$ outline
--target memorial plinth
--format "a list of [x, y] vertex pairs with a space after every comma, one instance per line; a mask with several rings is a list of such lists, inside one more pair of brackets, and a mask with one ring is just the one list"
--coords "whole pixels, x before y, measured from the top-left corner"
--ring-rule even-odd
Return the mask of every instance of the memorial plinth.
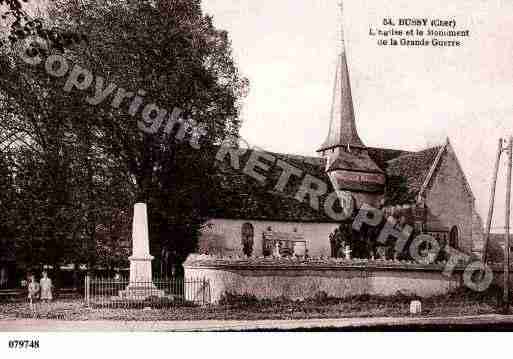
[[136, 299], [145, 299], [149, 297], [164, 297], [164, 292], [156, 288], [152, 281], [152, 261], [154, 257], [150, 255], [149, 248], [149, 237], [147, 213], [147, 208], [145, 203], [137, 203], [134, 207], [134, 212], [132, 232], [132, 255], [129, 259], [130, 263], [130, 273], [129, 284], [125, 290], [119, 292], [119, 296], [123, 298]]

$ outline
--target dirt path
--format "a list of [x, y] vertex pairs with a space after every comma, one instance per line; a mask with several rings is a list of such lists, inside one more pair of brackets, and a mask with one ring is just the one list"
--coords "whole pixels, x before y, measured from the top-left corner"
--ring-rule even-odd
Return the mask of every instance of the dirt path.
[[464, 327], [481, 326], [490, 327], [497, 326], [513, 328], [513, 316], [491, 315], [483, 315], [479, 316], [447, 317], [430, 317], [368, 318], [321, 319], [307, 320], [271, 320], [249, 321], [166, 321], [155, 322], [139, 321], [77, 321], [35, 320], [28, 319], [18, 320], [6, 320], [0, 321], [0, 332], [33, 331], [37, 332], [72, 331], [89, 332], [93, 331], [112, 332], [151, 331], [208, 331], [231, 330], [237, 331], [272, 330], [327, 329], [331, 328], [343, 330], [358, 330], [378, 328], [383, 329], [397, 327], [408, 327], [423, 326], [444, 328], [451, 326]]

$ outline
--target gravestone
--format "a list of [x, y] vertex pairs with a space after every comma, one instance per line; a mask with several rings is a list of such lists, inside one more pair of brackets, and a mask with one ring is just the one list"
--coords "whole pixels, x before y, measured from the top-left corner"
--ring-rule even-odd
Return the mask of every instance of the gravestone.
[[420, 301], [418, 300], [414, 300], [410, 302], [410, 314], [415, 315], [421, 314], [422, 312], [422, 305]]

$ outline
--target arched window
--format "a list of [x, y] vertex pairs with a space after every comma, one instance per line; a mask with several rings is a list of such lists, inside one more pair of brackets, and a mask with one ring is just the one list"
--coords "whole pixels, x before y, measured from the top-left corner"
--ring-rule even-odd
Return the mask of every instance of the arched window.
[[451, 230], [449, 236], [449, 244], [451, 248], [458, 249], [459, 247], [459, 238], [458, 229], [455, 225]]
[[243, 248], [243, 252], [246, 256], [250, 257], [251, 256], [253, 251], [254, 235], [254, 228], [252, 224], [248, 222], [247, 222], [242, 225], [241, 232], [241, 239]]

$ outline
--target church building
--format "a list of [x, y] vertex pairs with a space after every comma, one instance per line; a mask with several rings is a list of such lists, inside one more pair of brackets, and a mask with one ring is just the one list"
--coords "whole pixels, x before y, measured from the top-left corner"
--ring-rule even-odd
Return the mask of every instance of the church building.
[[[329, 196], [319, 193], [319, 206], [312, 206], [308, 196], [299, 195], [298, 189], [306, 178], [318, 178], [327, 184], [327, 193], [336, 192], [341, 207], [354, 205], [359, 209], [364, 203], [382, 209], [386, 215], [401, 219], [415, 228], [416, 232], [430, 234], [439, 241], [442, 247], [447, 244], [465, 253], [472, 254], [482, 245], [483, 229], [482, 221], [475, 209], [475, 198], [449, 139], [437, 146], [414, 152], [371, 147], [367, 146], [358, 135], [351, 91], [351, 87], [344, 42], [336, 70], [329, 129], [326, 140], [317, 150], [318, 156], [312, 157], [267, 152], [253, 149], [240, 154], [237, 158], [231, 157], [222, 147], [217, 154], [216, 162], [222, 185], [212, 218], [205, 225], [197, 248], [201, 254], [271, 256], [277, 247], [282, 255], [302, 255], [330, 257], [334, 255], [330, 235], [340, 226], [340, 221], [329, 216], [322, 209]], [[256, 157], [263, 158], [260, 168], [260, 175], [250, 176], [243, 163], [249, 163]], [[282, 180], [285, 176], [289, 181], [284, 185]]]

